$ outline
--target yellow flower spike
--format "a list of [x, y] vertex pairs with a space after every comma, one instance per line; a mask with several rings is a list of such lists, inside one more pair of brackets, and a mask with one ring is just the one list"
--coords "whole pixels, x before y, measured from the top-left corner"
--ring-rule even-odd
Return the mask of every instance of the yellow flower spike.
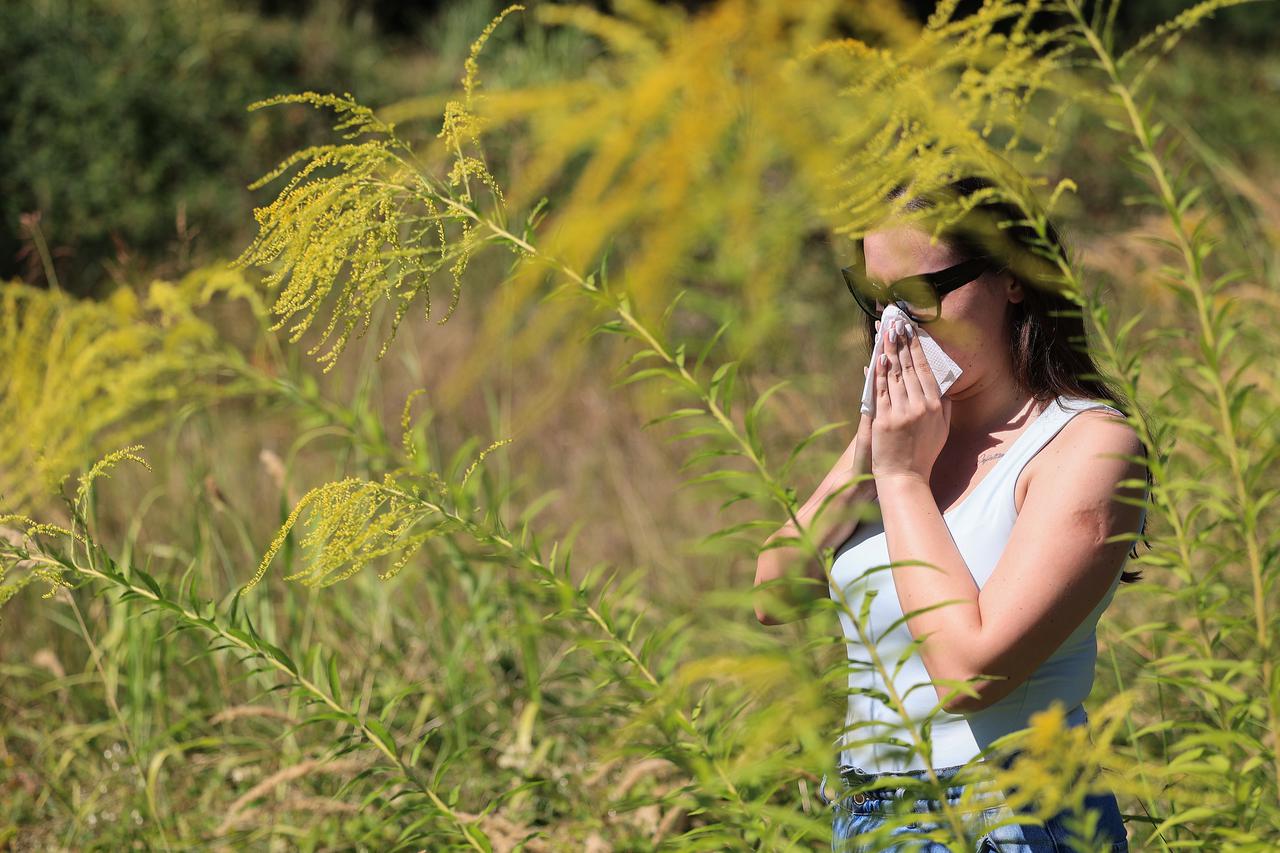
[[1049, 709], [1031, 714], [1028, 739], [1028, 748], [1038, 755], [1050, 754], [1060, 744], [1065, 733], [1065, 716], [1061, 703], [1055, 701]]

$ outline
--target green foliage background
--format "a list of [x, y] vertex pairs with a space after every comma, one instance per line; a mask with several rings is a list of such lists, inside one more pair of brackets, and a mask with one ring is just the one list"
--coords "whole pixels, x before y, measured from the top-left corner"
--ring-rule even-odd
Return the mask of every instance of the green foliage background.
[[[921, 72], [921, 54], [977, 69], [959, 118], [988, 106], [999, 131], [1027, 126], [1020, 164], [1040, 149], [1035, 184], [1012, 191], [1051, 206], [1070, 236], [1097, 357], [1140, 401], [1139, 432], [1162, 448], [1143, 570], [1152, 582], [1121, 591], [1102, 623], [1090, 732], [1065, 732], [1051, 713], [1028, 732], [1021, 780], [1055, 803], [1075, 770], [1120, 794], [1133, 849], [1270, 850], [1280, 837], [1275, 642], [1277, 396], [1274, 370], [1278, 199], [1275, 99], [1280, 59], [1261, 50], [1273, 3], [1220, 9], [1185, 36], [1138, 41], [1168, 4], [983, 4], [1004, 23], [974, 27], [965, 4], [941, 4], [928, 50], [909, 4], [847, 3], [831, 22], [777, 5], [708, 4], [700, 26], [673, 7], [620, 1], [613, 17], [556, 3], [525, 11], [465, 3], [423, 25], [431, 44], [410, 49], [381, 31], [377, 7], [310, 6], [294, 21], [228, 3], [90, 2], [5, 5], [2, 20], [4, 225], [27, 281], [5, 284], [0, 393], [1, 601], [0, 841], [15, 849], [790, 849], [825, 849], [831, 825], [814, 792], [843, 714], [844, 652], [831, 606], [777, 630], [755, 625], [749, 595], [757, 547], [811, 490], [849, 438], [865, 345], [839, 279], [836, 226], [874, 222], [871, 208], [837, 209], [816, 177], [842, 152], [856, 165], [871, 149], [855, 131], [845, 152], [786, 135], [788, 109], [834, 135], [847, 126], [834, 80], [900, 66], [924, 110], [948, 76]], [[1003, 62], [981, 49], [1036, 10], [1092, 21], [1098, 44], [1080, 39], [1072, 109], [1054, 113], [1055, 77], [1022, 112], [998, 100], [1039, 66], [1035, 54]], [[823, 71], [787, 64], [816, 40], [853, 33], [861, 40]], [[725, 82], [746, 79], [775, 94], [776, 112]], [[305, 89], [333, 93], [243, 110], [253, 100]], [[1111, 79], [1106, 62], [1137, 43], [1147, 46]], [[892, 99], [869, 86], [859, 107], [870, 116]], [[271, 180], [242, 189], [294, 150], [303, 152]], [[733, 135], [747, 115], [770, 131]], [[944, 821], [938, 838], [968, 848]], [[755, 108], [726, 111], [727, 92]], [[187, 235], [169, 226], [183, 203]]]
[[[80, 295], [100, 294], [158, 268], [177, 276], [195, 263], [219, 257], [250, 236], [252, 197], [244, 185], [290, 151], [307, 144], [325, 125], [309, 116], [250, 115], [244, 108], [251, 102], [287, 90], [347, 91], [373, 104], [442, 89], [454, 79], [470, 40], [499, 9], [482, 2], [419, 11], [413, 31], [385, 31], [376, 6], [325, 0], [269, 14], [256, 4], [219, 0], [26, 0], [0, 5], [0, 128], [0, 277], [42, 282], [47, 276], [21, 215], [35, 214], [65, 289]], [[554, 69], [556, 56], [539, 56], [540, 62]]]

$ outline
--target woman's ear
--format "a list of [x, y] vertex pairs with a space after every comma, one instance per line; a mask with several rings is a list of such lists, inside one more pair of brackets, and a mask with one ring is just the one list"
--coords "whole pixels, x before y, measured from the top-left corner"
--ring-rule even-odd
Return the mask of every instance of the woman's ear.
[[1016, 304], [1021, 302], [1025, 295], [1022, 283], [1006, 271], [1005, 276], [1006, 280], [1005, 285], [1007, 297], [1009, 301]]

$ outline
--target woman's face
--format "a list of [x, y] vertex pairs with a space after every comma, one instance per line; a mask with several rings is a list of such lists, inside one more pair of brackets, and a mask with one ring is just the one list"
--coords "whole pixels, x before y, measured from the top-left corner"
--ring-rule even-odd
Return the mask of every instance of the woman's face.
[[[964, 371], [954, 390], [960, 391], [1003, 367], [997, 359], [1008, 361], [1007, 316], [1011, 303], [1022, 300], [1022, 288], [1009, 274], [988, 272], [971, 282], [944, 295], [939, 318], [928, 323], [923, 327]], [[942, 240], [931, 242], [929, 232], [911, 225], [884, 228], [867, 234], [863, 244], [867, 276], [874, 281], [889, 282], [916, 274], [941, 270], [966, 260]]]

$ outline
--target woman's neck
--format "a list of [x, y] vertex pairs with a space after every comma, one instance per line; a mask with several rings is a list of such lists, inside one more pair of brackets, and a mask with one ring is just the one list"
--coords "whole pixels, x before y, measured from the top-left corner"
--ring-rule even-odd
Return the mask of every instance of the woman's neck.
[[993, 433], [1014, 427], [1029, 417], [1033, 417], [1037, 411], [1033, 398], [1021, 389], [1010, 378], [990, 383], [983, 387], [966, 389], [964, 396], [955, 398], [952, 403], [950, 422], [950, 434], [962, 441], [988, 436]]

